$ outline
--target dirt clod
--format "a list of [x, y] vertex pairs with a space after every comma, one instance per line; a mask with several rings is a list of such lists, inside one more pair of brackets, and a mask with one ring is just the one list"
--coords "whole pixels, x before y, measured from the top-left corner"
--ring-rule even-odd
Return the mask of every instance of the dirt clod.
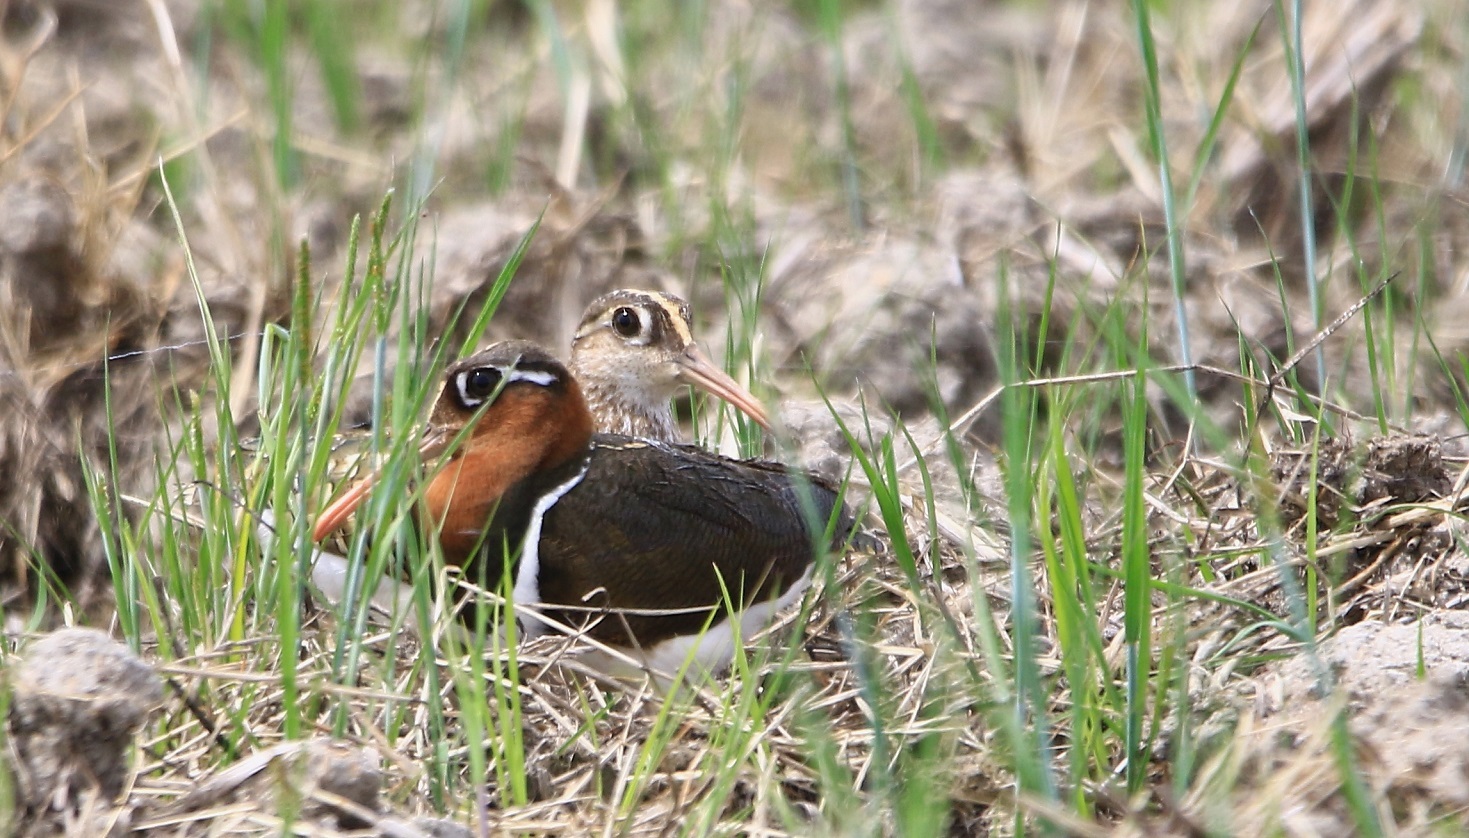
[[[1257, 680], [1255, 715], [1260, 721], [1253, 758], [1275, 766], [1330, 758], [1322, 728], [1340, 706], [1346, 717], [1347, 728], [1377, 784], [1392, 792], [1394, 798], [1462, 807], [1469, 804], [1469, 613], [1440, 611], [1416, 623], [1388, 624], [1372, 621], [1349, 626], [1320, 644], [1314, 662], [1309, 655], [1297, 655]], [[1284, 793], [1305, 799], [1316, 791], [1305, 786]], [[1320, 814], [1329, 823], [1331, 814]]]
[[[384, 816], [379, 796], [383, 777], [376, 757], [372, 752], [330, 739], [320, 738], [284, 743], [252, 755], [198, 784], [195, 788], [164, 809], [150, 814], [152, 822], [200, 820], [196, 815], [213, 811], [227, 814], [215, 815], [217, 824], [239, 819], [241, 823], [285, 811], [293, 812], [297, 822], [327, 829], [361, 829], [387, 820], [407, 830], [406, 823]], [[184, 830], [173, 834], [189, 835], [197, 834]]]
[[1371, 504], [1403, 504], [1418, 503], [1442, 497], [1449, 491], [1450, 484], [1439, 439], [1426, 436], [1396, 434], [1373, 439], [1361, 446], [1343, 438], [1323, 439], [1314, 450], [1279, 450], [1273, 455], [1272, 473], [1282, 490], [1281, 503], [1287, 524], [1293, 524], [1306, 514], [1310, 492], [1314, 487], [1317, 518], [1323, 525], [1335, 527], [1344, 511], [1358, 512]]
[[1442, 443], [1438, 438], [1412, 435], [1393, 435], [1373, 440], [1369, 443], [1364, 467], [1365, 485], [1362, 492], [1362, 500], [1369, 503], [1384, 498], [1399, 503], [1415, 503], [1442, 497], [1447, 494], [1451, 484], [1443, 459]]
[[13, 675], [9, 730], [24, 819], [19, 832], [24, 835], [81, 834], [107, 834], [126, 819], [117, 817], [111, 808], [130, 778], [129, 745], [163, 698], [161, 684], [152, 669], [102, 632], [88, 629], [64, 629], [35, 642]]

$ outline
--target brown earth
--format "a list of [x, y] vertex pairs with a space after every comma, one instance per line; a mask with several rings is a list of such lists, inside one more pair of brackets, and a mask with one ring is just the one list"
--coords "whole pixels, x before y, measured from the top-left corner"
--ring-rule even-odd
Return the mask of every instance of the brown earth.
[[[77, 610], [105, 626], [112, 593], [83, 463], [115, 469], [119, 484], [148, 494], [164, 428], [177, 428], [176, 403], [200, 391], [209, 362], [204, 327], [178, 235], [187, 234], [204, 301], [235, 362], [234, 415], [248, 435], [261, 329], [289, 323], [297, 244], [310, 245], [313, 282], [329, 296], [342, 279], [350, 218], [370, 215], [393, 184], [413, 211], [410, 167], [431, 135], [434, 189], [423, 198], [418, 251], [438, 257], [426, 305], [436, 335], [462, 303], [482, 300], [518, 240], [544, 210], [543, 226], [488, 334], [564, 345], [584, 302], [616, 286], [672, 289], [692, 298], [705, 333], [757, 305], [761, 355], [807, 463], [833, 474], [848, 464], [803, 372], [808, 363], [851, 418], [861, 397], [915, 427], [921, 448], [939, 438], [934, 396], [959, 429], [984, 498], [967, 502], [955, 474], [940, 473], [938, 538], [915, 526], [915, 542], [941, 556], [935, 587], [961, 612], [971, 600], [958, 545], [976, 538], [1000, 612], [1005, 611], [998, 466], [996, 312], [1032, 330], [1021, 356], [1040, 359], [1026, 375], [1076, 374], [1104, 366], [1061, 351], [1096, 339], [1113, 300], [1132, 330], [1148, 312], [1148, 348], [1159, 365], [1195, 360], [1204, 410], [1226, 429], [1242, 425], [1240, 404], [1262, 395], [1229, 375], [1252, 363], [1269, 376], [1312, 335], [1294, 171], [1295, 120], [1274, 13], [1233, 3], [1163, 21], [1163, 113], [1182, 180], [1235, 58], [1258, 24], [1219, 143], [1185, 221], [1191, 354], [1177, 346], [1158, 180], [1141, 127], [1135, 35], [1124, 13], [1076, 3], [1029, 5], [908, 0], [852, 13], [838, 44], [850, 78], [850, 113], [839, 112], [831, 59], [811, 20], [786, 10], [711, 3], [697, 56], [655, 53], [642, 62], [646, 85], [630, 90], [606, 57], [589, 63], [590, 106], [580, 121], [570, 117], [533, 17], [494, 2], [457, 77], [419, 66], [406, 44], [445, 36], [431, 3], [405, 3], [396, 14], [395, 34], [359, 44], [360, 126], [343, 127], [305, 47], [291, 53], [296, 171], [285, 177], [270, 156], [274, 125], [261, 66], [192, 2], [61, 0], [0, 5], [0, 474], [0, 593], [10, 645], [33, 657], [69, 635], [22, 639], [37, 593], [69, 588]], [[1321, 767], [1332, 760], [1326, 717], [1342, 707], [1366, 784], [1390, 794], [1410, 824], [1465, 810], [1464, 722], [1464, 468], [1453, 380], [1436, 362], [1462, 353], [1469, 232], [1461, 175], [1443, 176], [1458, 139], [1463, 34], [1454, 4], [1308, 3], [1305, 50], [1324, 320], [1348, 308], [1382, 277], [1404, 334], [1421, 321], [1436, 344], [1398, 347], [1391, 359], [1405, 412], [1390, 435], [1370, 421], [1372, 380], [1360, 316], [1322, 341], [1327, 376], [1354, 409], [1319, 446], [1276, 439], [1265, 477], [1179, 453], [1187, 418], [1159, 397], [1153, 457], [1159, 552], [1213, 567], [1219, 581], [1187, 580], [1289, 619], [1286, 587], [1319, 577], [1324, 604], [1314, 656], [1275, 633], [1249, 635], [1269, 664], [1242, 674], [1227, 665], [1190, 680], [1206, 722], [1240, 734], [1226, 751], [1261, 774], [1232, 793], [1261, 795], [1239, 819], [1300, 835], [1343, 828], [1348, 815]], [[308, 815], [333, 828], [399, 828], [378, 796], [380, 756], [315, 741], [266, 749], [222, 772], [203, 759], [162, 810], [126, 801], [133, 767], [55, 743], [57, 765], [85, 762], [97, 773], [81, 791], [72, 768], [33, 769], [21, 800], [67, 828], [180, 828], [182, 814], [269, 795], [252, 785], [280, 765], [317, 779], [283, 784], [325, 803]], [[971, 776], [956, 781], [957, 828], [989, 823], [1000, 772], [977, 747]], [[1233, 562], [1231, 550], [1264, 542], [1255, 498], [1267, 482], [1280, 501], [1281, 567]], [[31, 675], [10, 671], [12, 750], [27, 753], [50, 741], [27, 698]], [[73, 723], [130, 739], [150, 710], [103, 703], [70, 706]], [[1222, 605], [1190, 613], [1200, 661], [1254, 616]], [[919, 679], [927, 641], [896, 616], [885, 624], [895, 665]], [[855, 565], [845, 578], [871, 598], [905, 602], [894, 571]], [[760, 267], [761, 295], [731, 305], [717, 271], [730, 262]], [[543, 775], [594, 777], [607, 757], [547, 748]], [[904, 90], [906, 59], [943, 163], [927, 163]], [[725, 119], [739, 149], [723, 170], [704, 163], [707, 121]], [[844, 663], [829, 613], [807, 629], [812, 659]], [[861, 202], [848, 201], [839, 186], [846, 118], [860, 166]], [[1117, 804], [1115, 821], [1173, 831], [1199, 822]], [[746, 99], [737, 115], [712, 112], [731, 65], [739, 65]], [[1320, 577], [1306, 576], [1305, 518], [1312, 503], [1322, 530]], [[629, 104], [665, 132], [667, 167], [624, 115]], [[137, 659], [95, 646], [97, 680], [137, 671]], [[1117, 525], [1103, 498], [1087, 498], [1097, 544], [1111, 544]], [[594, 19], [563, 7], [574, 35], [596, 56]], [[711, 207], [749, 217], [749, 233], [727, 241]], [[1376, 193], [1341, 204], [1348, 181], [1375, 166]], [[637, 718], [643, 702], [625, 698], [605, 723]], [[1307, 391], [1320, 382], [1309, 357], [1292, 370]], [[350, 400], [348, 421], [367, 418], [365, 385]], [[1046, 334], [1039, 333], [1051, 273], [1057, 281]], [[1110, 426], [1097, 471], [1116, 466]], [[833, 710], [845, 721], [861, 715], [854, 700]], [[1370, 168], [1358, 156], [1368, 138], [1377, 152]], [[181, 212], [176, 226], [159, 165]]]

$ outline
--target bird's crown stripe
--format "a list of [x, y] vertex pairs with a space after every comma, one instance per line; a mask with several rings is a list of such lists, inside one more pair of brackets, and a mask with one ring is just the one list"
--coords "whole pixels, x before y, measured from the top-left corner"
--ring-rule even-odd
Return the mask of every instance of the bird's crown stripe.
[[506, 383], [517, 382], [526, 382], [548, 387], [557, 380], [557, 376], [552, 372], [532, 369], [516, 368], [508, 372], [505, 376]]

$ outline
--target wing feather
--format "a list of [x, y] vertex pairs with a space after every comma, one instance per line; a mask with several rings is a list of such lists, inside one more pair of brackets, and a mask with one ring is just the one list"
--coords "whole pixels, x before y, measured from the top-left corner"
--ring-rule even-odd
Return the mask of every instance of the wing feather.
[[[629, 614], [602, 620], [593, 632], [609, 642], [627, 643], [628, 628], [639, 641], [699, 630], [713, 613], [725, 611], [725, 593], [744, 604], [777, 596], [803, 575], [813, 558], [816, 534], [822, 533], [838, 499], [833, 488], [774, 463], [732, 460], [696, 448], [600, 435], [587, 478], [548, 512], [540, 547], [540, 591], [543, 602], [617, 609], [703, 609], [698, 612], [657, 616]], [[843, 541], [851, 521], [844, 509], [836, 538]], [[809, 521], [802, 494], [808, 493], [816, 518]], [[584, 623], [569, 611], [561, 618]]]

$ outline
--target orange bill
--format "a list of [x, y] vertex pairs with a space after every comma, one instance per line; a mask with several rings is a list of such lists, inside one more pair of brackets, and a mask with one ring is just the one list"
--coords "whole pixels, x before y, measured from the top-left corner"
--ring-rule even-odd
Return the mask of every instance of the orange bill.
[[330, 504], [319, 516], [313, 532], [313, 541], [319, 542], [343, 525], [364, 500], [378, 476], [375, 471], [357, 481], [342, 495]]
[[[378, 471], [373, 471], [357, 481], [344, 493], [325, 508], [319, 516], [313, 532], [313, 541], [320, 541], [345, 524], [350, 517], [366, 498], [378, 478]], [[439, 430], [432, 430], [427, 433], [419, 451], [421, 457], [426, 461], [439, 455], [447, 448], [450, 440], [449, 435]]]
[[692, 344], [677, 360], [680, 380], [729, 403], [747, 415], [767, 431], [773, 430], [768, 415], [760, 401], [714, 363], [696, 344]]

